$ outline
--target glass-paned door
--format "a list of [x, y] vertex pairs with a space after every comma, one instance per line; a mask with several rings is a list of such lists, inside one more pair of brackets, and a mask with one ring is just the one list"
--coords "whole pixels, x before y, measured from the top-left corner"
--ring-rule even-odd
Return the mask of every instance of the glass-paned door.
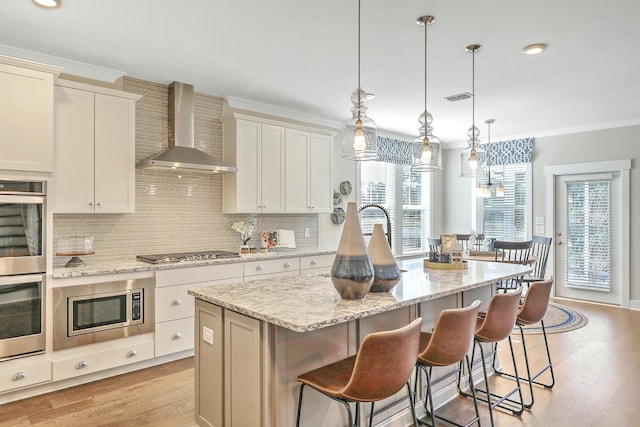
[[617, 243], [618, 239], [619, 181], [616, 174], [602, 174], [557, 176], [557, 191], [556, 234], [556, 260], [557, 264], [556, 293], [559, 296], [613, 304], [620, 304], [620, 290], [619, 279], [613, 262], [619, 251]]

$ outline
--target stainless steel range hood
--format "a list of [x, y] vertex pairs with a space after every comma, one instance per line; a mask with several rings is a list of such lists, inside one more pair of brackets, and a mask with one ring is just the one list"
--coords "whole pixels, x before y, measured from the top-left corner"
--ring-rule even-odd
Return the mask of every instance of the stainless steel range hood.
[[174, 82], [169, 85], [169, 116], [168, 120], [169, 128], [168, 148], [159, 153], [137, 163], [135, 167], [149, 169], [163, 169], [218, 173], [229, 172], [237, 172], [237, 168], [194, 148], [194, 89], [192, 85], [178, 82]]

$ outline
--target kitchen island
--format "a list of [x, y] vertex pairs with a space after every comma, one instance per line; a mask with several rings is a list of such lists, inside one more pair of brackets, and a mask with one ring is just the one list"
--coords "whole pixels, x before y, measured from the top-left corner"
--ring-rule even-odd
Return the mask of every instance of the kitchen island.
[[[400, 262], [401, 269], [406, 270], [399, 284], [389, 293], [370, 293], [362, 300], [342, 300], [335, 290], [328, 275], [306, 275], [243, 283], [224, 284], [188, 290], [196, 299], [196, 421], [203, 426], [253, 426], [274, 427], [295, 425], [296, 400], [299, 386], [295, 379], [299, 374], [356, 353], [359, 343], [368, 333], [401, 327], [417, 317], [423, 317], [423, 330], [429, 330], [442, 309], [466, 305], [479, 298], [485, 308], [494, 292], [494, 284], [503, 279], [520, 276], [530, 271], [529, 267], [519, 265], [469, 261], [465, 270], [446, 270], [424, 269], [422, 258]], [[302, 425], [327, 426], [345, 425], [347, 416], [341, 405], [314, 392], [305, 393]], [[377, 422], [387, 426], [406, 425], [410, 417], [406, 401], [375, 417]]]

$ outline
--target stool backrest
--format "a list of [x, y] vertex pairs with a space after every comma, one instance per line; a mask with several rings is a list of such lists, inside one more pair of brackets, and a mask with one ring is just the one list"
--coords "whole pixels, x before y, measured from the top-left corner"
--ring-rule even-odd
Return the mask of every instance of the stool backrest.
[[451, 365], [463, 360], [469, 349], [473, 339], [475, 331], [479, 309], [480, 301], [476, 299], [473, 303], [466, 307], [454, 309], [446, 309], [441, 311], [437, 319], [427, 346], [418, 356], [418, 360], [433, 366], [446, 366]]
[[525, 296], [524, 301], [517, 315], [518, 321], [521, 321], [526, 324], [533, 324], [543, 319], [548, 307], [551, 289], [553, 284], [553, 276], [549, 280], [543, 281], [539, 281], [531, 283]]
[[404, 387], [412, 374], [418, 353], [422, 319], [418, 318], [406, 326], [394, 330], [370, 333], [363, 340], [358, 351], [350, 380], [342, 392], [344, 396], [355, 401], [377, 401], [392, 396]]
[[536, 236], [532, 237], [533, 246], [530, 254], [536, 257], [536, 261], [533, 267], [533, 271], [531, 275], [542, 280], [544, 280], [548, 258], [552, 241], [552, 237]]
[[489, 342], [496, 342], [504, 339], [509, 336], [515, 324], [517, 314], [522, 291], [522, 287], [518, 287], [514, 292], [500, 293], [493, 296], [489, 304], [489, 306], [481, 326], [476, 331], [475, 336], [481, 340]]

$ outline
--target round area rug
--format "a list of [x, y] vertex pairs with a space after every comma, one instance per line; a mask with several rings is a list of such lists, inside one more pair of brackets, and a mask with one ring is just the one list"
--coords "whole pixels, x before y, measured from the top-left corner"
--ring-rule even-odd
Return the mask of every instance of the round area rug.
[[[545, 327], [547, 334], [554, 333], [566, 332], [578, 329], [584, 326], [588, 323], [587, 317], [572, 308], [554, 303], [550, 303], [544, 318]], [[525, 334], [542, 334], [541, 323], [537, 323], [530, 326], [524, 327]], [[514, 332], [518, 331], [518, 328], [514, 328]]]

